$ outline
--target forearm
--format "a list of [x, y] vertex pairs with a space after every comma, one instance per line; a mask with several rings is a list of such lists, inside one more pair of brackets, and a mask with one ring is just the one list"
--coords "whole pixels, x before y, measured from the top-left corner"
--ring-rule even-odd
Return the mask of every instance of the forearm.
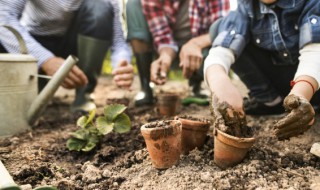
[[290, 93], [302, 96], [309, 100], [312, 98], [314, 91], [316, 91], [319, 89], [320, 77], [320, 43], [315, 43], [313, 44], [309, 44], [304, 47], [300, 50], [300, 56], [299, 58], [300, 62], [296, 73], [294, 78], [295, 84], [292, 89]]
[[111, 57], [111, 61], [113, 69], [117, 67], [117, 66], [121, 61], [125, 60], [129, 63], [131, 63], [131, 59], [132, 55], [130, 48], [126, 41], [125, 42], [124, 34], [120, 20], [121, 20], [119, 4], [116, 0], [114, 3], [114, 7], [113, 11], [114, 15], [113, 20], [113, 36], [111, 50], [112, 52]]
[[293, 94], [304, 97], [305, 98], [310, 101], [313, 95], [314, 95], [314, 91], [316, 91], [317, 90], [319, 86], [318, 87], [318, 82], [312, 77], [305, 75], [303, 76], [299, 76], [299, 77], [295, 79], [295, 83], [290, 93], [291, 94]]
[[232, 84], [230, 79], [223, 66], [219, 65], [212, 65], [206, 69], [205, 74], [205, 80], [207, 81], [207, 85], [208, 85], [211, 92], [214, 93], [220, 86], [222, 84], [230, 83], [230, 85]]
[[197, 37], [195, 37], [188, 41], [191, 43], [193, 43], [200, 47], [202, 49], [206, 48], [211, 46], [212, 43], [211, 42], [210, 35], [208, 34], [203, 34], [205, 35], [201, 35]]
[[160, 49], [159, 50], [159, 56], [161, 57], [165, 57], [170, 60], [170, 66], [171, 64], [176, 57], [177, 54], [175, 50], [169, 47], [164, 47]]

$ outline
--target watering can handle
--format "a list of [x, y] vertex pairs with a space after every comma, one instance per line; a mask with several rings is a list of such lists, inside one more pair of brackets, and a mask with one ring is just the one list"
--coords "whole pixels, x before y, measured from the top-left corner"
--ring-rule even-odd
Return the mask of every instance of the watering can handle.
[[21, 35], [17, 30], [10, 26], [6, 25], [0, 25], [0, 26], [5, 28], [12, 32], [18, 41], [19, 42], [20, 52], [22, 54], [28, 54], [28, 51], [24, 40]]

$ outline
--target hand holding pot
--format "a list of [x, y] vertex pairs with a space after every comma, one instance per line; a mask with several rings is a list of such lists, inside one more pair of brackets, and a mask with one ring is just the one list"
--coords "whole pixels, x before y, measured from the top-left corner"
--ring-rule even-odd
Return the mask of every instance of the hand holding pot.
[[291, 137], [296, 136], [303, 133], [309, 129], [314, 122], [314, 118], [315, 114], [314, 110], [312, 106], [307, 99], [303, 98], [304, 97], [293, 95], [295, 94], [290, 94], [285, 98], [284, 103], [284, 105], [285, 109], [290, 113], [288, 115], [276, 122], [275, 127], [274, 125], [275, 130], [275, 134], [279, 140], [287, 139]]
[[220, 101], [218, 97], [214, 95], [213, 95], [212, 99], [212, 103], [211, 105], [214, 118], [214, 126], [224, 132], [234, 136], [241, 137], [242, 135], [243, 129], [242, 131], [242, 126], [246, 126], [246, 119], [245, 115], [243, 111], [236, 111], [231, 105], [224, 101]]

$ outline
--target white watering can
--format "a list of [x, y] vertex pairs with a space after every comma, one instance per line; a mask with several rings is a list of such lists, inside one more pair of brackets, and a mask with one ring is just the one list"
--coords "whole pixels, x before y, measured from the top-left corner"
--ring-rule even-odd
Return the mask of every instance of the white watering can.
[[72, 67], [79, 60], [73, 56], [69, 56], [64, 63], [54, 75], [38, 96], [38, 73], [37, 60], [32, 56], [27, 54], [26, 46], [20, 34], [16, 30], [9, 26], [2, 26], [11, 31], [19, 41], [21, 54], [11, 54], [7, 53], [3, 54], [0, 53], [0, 137], [10, 136], [24, 131], [30, 129], [30, 127], [40, 115], [49, 101], [52, 97]]

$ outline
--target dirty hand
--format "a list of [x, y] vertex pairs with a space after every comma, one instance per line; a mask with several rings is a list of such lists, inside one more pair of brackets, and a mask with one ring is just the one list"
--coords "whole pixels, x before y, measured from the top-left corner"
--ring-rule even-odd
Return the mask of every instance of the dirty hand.
[[115, 82], [118, 87], [122, 88], [129, 89], [132, 83], [133, 79], [133, 66], [126, 61], [127, 60], [123, 60], [119, 62], [117, 66], [112, 72], [113, 77], [113, 81]]
[[165, 83], [167, 79], [167, 72], [169, 71], [172, 61], [174, 60], [175, 54], [174, 50], [170, 49], [172, 48], [163, 47], [159, 52], [159, 58], [152, 62], [151, 67], [151, 81], [158, 85], [161, 85]]
[[[72, 68], [62, 83], [62, 86], [67, 89], [71, 89], [86, 85], [88, 82], [88, 80], [86, 76], [83, 72], [83, 71], [79, 69], [79, 67], [75, 65]], [[48, 75], [51, 76], [53, 76], [65, 61], [63, 58], [58, 57], [54, 57], [49, 59], [41, 65], [42, 70]]]
[[242, 132], [246, 132], [242, 129], [244, 125], [245, 127], [246, 125], [246, 117], [243, 111], [237, 111], [229, 104], [225, 101], [222, 101], [215, 95], [212, 96], [211, 105], [211, 109], [214, 119], [214, 127], [217, 128], [222, 131], [231, 135], [238, 136], [238, 137], [243, 136]]
[[293, 94], [289, 94], [285, 99], [284, 101], [284, 105], [285, 109], [290, 113], [288, 115], [276, 122], [275, 127], [274, 125], [275, 133], [275, 134], [279, 140], [287, 139], [291, 137], [296, 136], [303, 133], [309, 129], [314, 122], [314, 119], [315, 113], [313, 108], [309, 101], [304, 98], [300, 96], [297, 96]]
[[183, 76], [186, 78], [190, 78], [193, 74], [193, 73], [199, 69], [201, 65], [203, 60], [203, 56], [201, 50], [202, 50], [200, 46], [197, 45], [197, 44], [190, 40], [185, 44], [182, 46], [179, 57], [180, 57], [180, 62], [179, 66], [182, 67]]

